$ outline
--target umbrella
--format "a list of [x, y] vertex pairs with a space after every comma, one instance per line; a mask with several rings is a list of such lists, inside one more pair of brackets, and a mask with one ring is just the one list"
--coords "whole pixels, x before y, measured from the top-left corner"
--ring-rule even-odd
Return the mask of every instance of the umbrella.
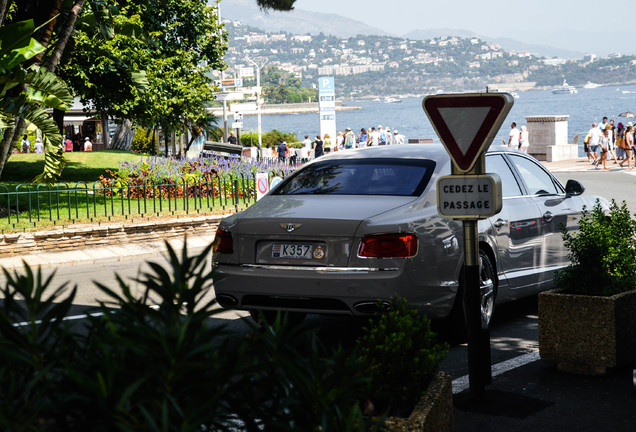
[[636, 118], [636, 113], [629, 111], [627, 111], [620, 114], [619, 113], [619, 117], [634, 118]]

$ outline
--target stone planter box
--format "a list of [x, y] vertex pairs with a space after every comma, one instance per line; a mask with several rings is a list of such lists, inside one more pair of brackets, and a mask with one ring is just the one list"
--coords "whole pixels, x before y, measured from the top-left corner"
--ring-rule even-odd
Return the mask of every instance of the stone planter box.
[[452, 379], [449, 373], [442, 372], [438, 372], [429, 385], [425, 393], [415, 406], [411, 415], [407, 418], [403, 418], [391, 417], [386, 420], [385, 426], [387, 431], [395, 431], [414, 432], [419, 431], [442, 432], [451, 432], [453, 429], [453, 420]]
[[539, 351], [542, 359], [556, 362], [559, 370], [577, 373], [597, 375], [606, 373], [606, 369], [622, 365], [636, 360], [636, 290], [630, 291], [612, 296], [594, 296], [567, 294], [560, 289], [539, 293], [538, 309], [539, 337]]

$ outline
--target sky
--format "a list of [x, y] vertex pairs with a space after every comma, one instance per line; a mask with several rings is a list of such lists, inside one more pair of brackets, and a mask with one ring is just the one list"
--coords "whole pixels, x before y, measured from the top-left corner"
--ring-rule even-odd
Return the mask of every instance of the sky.
[[[636, 39], [633, 35], [636, 4], [633, 0], [617, 0], [607, 3], [588, 0], [457, 0], [443, 1], [417, 0], [297, 0], [294, 7], [298, 9], [336, 14], [353, 18], [373, 26], [381, 27], [399, 36], [415, 29], [446, 28], [471, 30], [481, 35], [510, 37], [526, 43], [550, 45], [585, 52], [609, 52], [636, 53]], [[622, 13], [632, 17], [626, 26], [619, 25]]]

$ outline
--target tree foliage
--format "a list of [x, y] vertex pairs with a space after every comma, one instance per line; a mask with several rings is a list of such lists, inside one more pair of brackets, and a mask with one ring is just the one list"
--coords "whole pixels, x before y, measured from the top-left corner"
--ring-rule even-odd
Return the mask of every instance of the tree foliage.
[[315, 88], [303, 87], [302, 80], [283, 70], [275, 66], [269, 66], [264, 68], [262, 82], [264, 96], [269, 103], [297, 103], [317, 101], [318, 96], [318, 92]]
[[[37, 65], [25, 66], [28, 61], [46, 49], [30, 36], [36, 31], [33, 20], [29, 20], [6, 25], [0, 29], [0, 39], [2, 43], [0, 50], [0, 127], [4, 131], [15, 128], [16, 118], [31, 122], [41, 130], [46, 144], [45, 166], [44, 171], [36, 180], [52, 183], [62, 170], [64, 163], [61, 153], [61, 145], [62, 137], [58, 128], [47, 112], [47, 108], [66, 110], [72, 101], [72, 96], [65, 83], [54, 74]], [[2, 155], [2, 164], [6, 160], [7, 152]]]
[[[107, 40], [95, 37], [97, 30], [90, 20], [83, 20], [76, 26], [73, 51], [63, 66], [62, 74], [80, 96], [83, 103], [91, 105], [99, 112], [106, 112], [113, 117], [130, 119], [134, 124], [149, 126], [159, 125], [166, 130], [183, 130], [206, 121], [205, 103], [211, 99], [214, 86], [209, 70], [223, 68], [222, 56], [227, 48], [225, 33], [217, 22], [215, 6], [208, 6], [206, 0], [169, 0], [162, 2], [146, 0], [111, 0], [113, 7], [114, 38]], [[140, 86], [140, 78], [144, 85]]]

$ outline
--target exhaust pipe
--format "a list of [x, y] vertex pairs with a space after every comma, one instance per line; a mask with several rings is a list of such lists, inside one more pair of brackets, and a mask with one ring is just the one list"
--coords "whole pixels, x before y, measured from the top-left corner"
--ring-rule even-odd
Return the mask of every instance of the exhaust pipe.
[[238, 304], [238, 299], [233, 296], [225, 294], [217, 294], [216, 299], [220, 306], [224, 308], [232, 308], [237, 306]]
[[360, 313], [371, 314], [381, 312], [386, 312], [390, 310], [390, 302], [385, 300], [379, 301], [366, 301], [360, 302], [354, 305], [354, 309]]

